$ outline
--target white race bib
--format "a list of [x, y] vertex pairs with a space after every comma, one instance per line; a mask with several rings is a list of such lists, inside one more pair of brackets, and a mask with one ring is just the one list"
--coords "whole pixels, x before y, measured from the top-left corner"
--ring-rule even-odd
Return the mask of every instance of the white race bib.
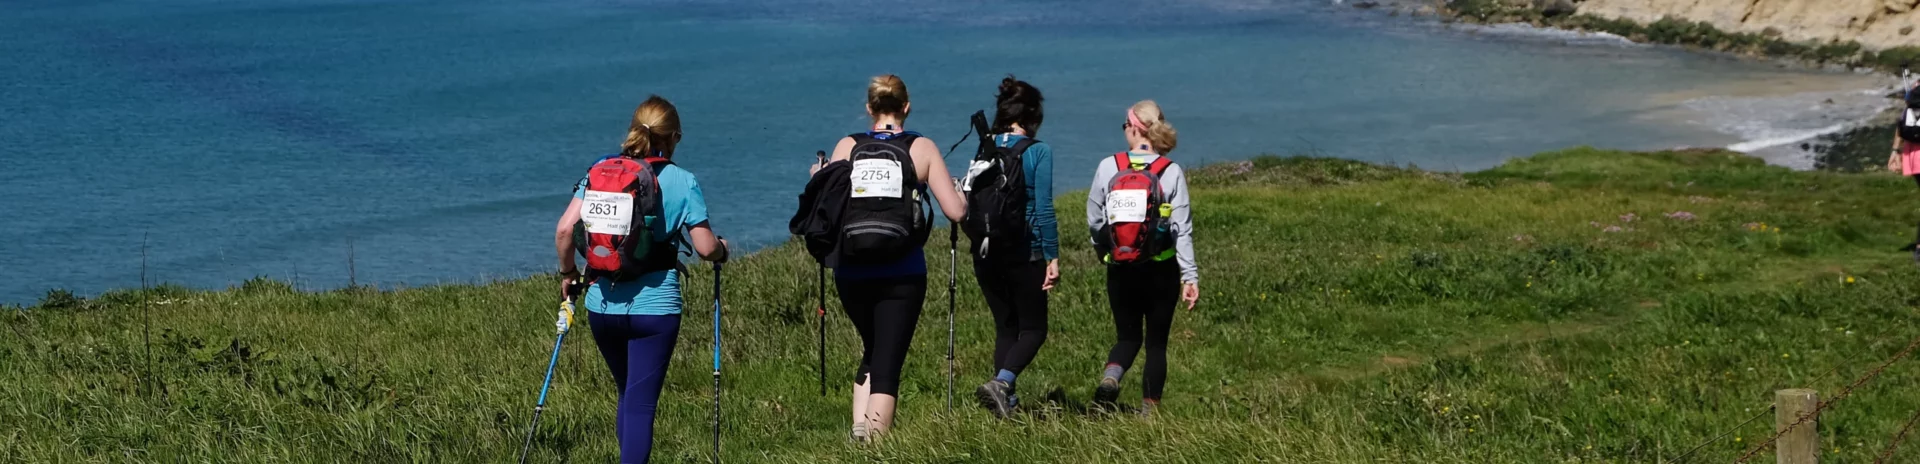
[[626, 193], [595, 191], [584, 191], [580, 212], [580, 217], [588, 233], [624, 236], [629, 235], [632, 222], [634, 196]]
[[1913, 127], [1920, 126], [1920, 109], [1909, 109], [1905, 112], [1906, 126]]
[[902, 194], [902, 175], [900, 163], [891, 160], [875, 159], [854, 160], [851, 172], [851, 198], [883, 197], [888, 198], [900, 198]]
[[1148, 206], [1148, 190], [1116, 190], [1108, 193], [1106, 197], [1105, 210], [1107, 214], [1108, 223], [1130, 223], [1145, 222], [1147, 218]]

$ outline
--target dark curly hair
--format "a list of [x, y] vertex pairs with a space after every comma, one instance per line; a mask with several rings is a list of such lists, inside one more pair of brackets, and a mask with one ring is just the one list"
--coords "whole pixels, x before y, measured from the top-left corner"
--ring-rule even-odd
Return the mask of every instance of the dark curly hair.
[[1013, 75], [1009, 75], [1001, 81], [996, 98], [996, 109], [991, 129], [995, 133], [1008, 133], [1012, 131], [1012, 125], [1019, 124], [1031, 138], [1036, 136], [1043, 121], [1044, 115], [1042, 107], [1043, 98], [1039, 90], [1028, 83], [1017, 79]]

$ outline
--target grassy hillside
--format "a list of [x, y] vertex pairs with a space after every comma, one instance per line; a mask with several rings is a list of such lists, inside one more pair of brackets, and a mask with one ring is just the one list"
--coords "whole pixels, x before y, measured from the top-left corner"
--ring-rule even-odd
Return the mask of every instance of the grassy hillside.
[[[951, 414], [943, 411], [946, 292], [933, 290], [907, 368], [898, 430], [876, 447], [847, 444], [846, 382], [854, 367], [858, 340], [834, 303], [828, 321], [832, 393], [817, 393], [812, 265], [794, 246], [766, 250], [727, 269], [725, 459], [734, 462], [1641, 462], [1670, 460], [1705, 442], [1690, 461], [1728, 462], [1771, 430], [1770, 416], [1736, 427], [1768, 408], [1776, 388], [1811, 387], [1830, 396], [1913, 339], [1920, 284], [1911, 256], [1892, 251], [1909, 240], [1919, 217], [1911, 182], [1899, 177], [1786, 171], [1736, 154], [1708, 152], [1636, 154], [1578, 149], [1515, 160], [1485, 173], [1437, 174], [1336, 160], [1264, 158], [1197, 169], [1194, 178], [1203, 307], [1177, 316], [1163, 413], [1151, 419], [1087, 412], [1084, 405], [1113, 336], [1101, 279], [1081, 226], [1063, 226], [1065, 284], [1053, 294], [1053, 336], [1021, 384], [1028, 414], [1003, 423], [965, 402]], [[172, 288], [112, 293], [88, 300], [61, 297], [0, 315], [0, 462], [504, 462], [516, 455], [551, 342], [551, 278], [471, 286], [299, 293], [267, 280], [213, 293]], [[589, 337], [582, 330], [567, 344], [538, 443], [538, 461], [612, 461], [615, 391]], [[656, 462], [706, 462], [711, 274], [698, 269], [690, 279], [688, 311], [662, 406]], [[1919, 404], [1920, 367], [1907, 360], [1833, 406], [1819, 425], [1828, 462], [1870, 462]], [[958, 329], [962, 395], [989, 375], [990, 319], [962, 262]], [[151, 299], [153, 391], [146, 391], [141, 299]], [[1078, 225], [1083, 197], [1060, 198], [1062, 222]], [[947, 277], [943, 255], [929, 281], [938, 290]], [[1920, 460], [1920, 445], [1909, 444], [1894, 460]], [[1138, 398], [1138, 375], [1130, 375], [1123, 398]]]

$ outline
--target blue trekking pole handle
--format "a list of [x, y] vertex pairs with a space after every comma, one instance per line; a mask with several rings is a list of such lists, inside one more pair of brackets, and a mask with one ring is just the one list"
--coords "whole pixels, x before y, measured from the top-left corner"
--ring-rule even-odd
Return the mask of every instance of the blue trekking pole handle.
[[713, 378], [714, 384], [713, 413], [713, 447], [712, 462], [716, 464], [720, 463], [721, 407], [721, 353], [722, 349], [721, 326], [722, 293], [721, 288], [721, 273], [723, 265], [716, 261], [713, 265], [714, 278], [713, 327]]

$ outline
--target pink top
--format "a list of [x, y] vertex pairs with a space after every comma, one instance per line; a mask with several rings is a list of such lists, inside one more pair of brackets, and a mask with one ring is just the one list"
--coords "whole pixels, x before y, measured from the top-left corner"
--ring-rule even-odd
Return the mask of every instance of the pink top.
[[1900, 150], [1902, 157], [1902, 169], [1903, 175], [1908, 176], [1920, 175], [1920, 143], [1902, 142]]

